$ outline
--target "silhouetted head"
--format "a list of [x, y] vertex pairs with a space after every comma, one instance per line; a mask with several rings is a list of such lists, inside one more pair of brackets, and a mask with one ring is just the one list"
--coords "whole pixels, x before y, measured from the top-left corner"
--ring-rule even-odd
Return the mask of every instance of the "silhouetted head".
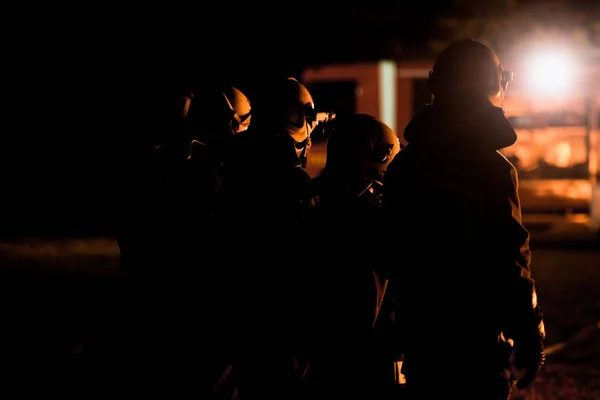
[[268, 90], [255, 110], [253, 125], [257, 130], [259, 136], [274, 143], [285, 153], [294, 154], [303, 166], [306, 160], [310, 146], [310, 136], [317, 123], [313, 99], [306, 87], [295, 78], [291, 77], [277, 80], [266, 86]]
[[127, 118], [134, 123], [132, 130], [129, 134], [144, 148], [158, 148], [164, 158], [176, 160], [184, 158], [186, 154], [186, 149], [184, 129], [184, 120], [193, 94], [187, 90], [166, 86], [156, 85], [156, 87], [145, 87], [140, 89], [131, 96], [131, 102], [127, 109]]
[[344, 185], [351, 185], [359, 187], [367, 185], [374, 181], [383, 181], [383, 175], [391, 161], [400, 150], [400, 144], [399, 139], [393, 130], [383, 122], [370, 115], [358, 113], [338, 116], [330, 122], [328, 128], [330, 135], [327, 144], [326, 164], [324, 170], [326, 174]]
[[472, 39], [464, 39], [452, 43], [439, 54], [430, 73], [428, 84], [435, 101], [450, 101], [459, 97], [467, 97], [478, 100], [488, 100], [497, 107], [502, 107], [505, 92], [508, 84], [512, 79], [512, 72], [504, 70], [497, 55], [486, 45]]
[[223, 88], [206, 88], [196, 93], [190, 103], [189, 110], [187, 114], [187, 126], [188, 136], [190, 140], [195, 140], [204, 143], [208, 143], [214, 140], [237, 134], [248, 129], [251, 119], [251, 105], [249, 100], [246, 95], [237, 88], [232, 86], [227, 86]]
[[251, 104], [247, 96], [234, 86], [227, 86], [221, 90], [230, 110], [231, 119], [230, 120], [230, 125], [231, 133], [235, 135], [236, 134], [247, 130], [251, 122]]

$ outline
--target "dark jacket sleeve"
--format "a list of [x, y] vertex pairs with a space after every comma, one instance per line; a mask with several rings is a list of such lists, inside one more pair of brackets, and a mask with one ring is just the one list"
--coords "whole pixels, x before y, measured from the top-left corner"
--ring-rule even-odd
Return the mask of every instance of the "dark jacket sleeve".
[[496, 239], [491, 243], [496, 246], [495, 253], [500, 255], [503, 267], [511, 264], [510, 274], [528, 280], [531, 274], [530, 265], [531, 267], [530, 234], [523, 224], [522, 213], [518, 189], [519, 182], [516, 168], [502, 155], [498, 154], [503, 165], [495, 170], [503, 174], [493, 181], [495, 193], [494, 197], [493, 218], [497, 219], [494, 225], [499, 231], [488, 233]]
[[518, 267], [516, 269], [510, 268], [505, 275], [508, 285], [506, 292], [506, 317], [503, 331], [507, 337], [515, 340], [522, 359], [525, 352], [525, 364], [534, 365], [543, 363], [543, 341], [545, 337], [545, 330], [542, 313], [538, 301], [535, 283], [531, 273], [531, 253], [529, 244], [530, 234], [523, 225], [522, 214], [518, 192], [518, 174], [516, 168], [506, 160], [510, 173], [510, 184], [506, 185], [504, 189], [506, 193], [504, 205], [502, 205], [498, 215], [501, 219], [499, 226], [507, 230], [501, 233], [503, 237], [500, 241], [504, 247], [504, 255], [510, 259], [510, 266]]

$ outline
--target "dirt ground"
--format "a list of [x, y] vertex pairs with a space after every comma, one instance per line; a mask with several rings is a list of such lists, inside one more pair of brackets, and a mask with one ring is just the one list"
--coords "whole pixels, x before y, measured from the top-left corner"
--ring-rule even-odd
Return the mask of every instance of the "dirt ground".
[[[22, 285], [15, 289], [14, 281], [2, 279], [4, 296], [12, 294], [13, 298], [3, 298], [4, 310], [9, 310], [12, 304], [27, 304], [30, 347], [35, 349], [59, 344], [74, 354], [85, 352], [85, 348], [78, 340], [78, 335], [100, 310], [114, 306], [111, 287], [118, 278], [118, 248], [112, 238], [36, 240], [0, 242], [0, 261], [2, 277], [20, 277]], [[547, 361], [542, 373], [529, 389], [513, 392], [513, 400], [600, 400], [600, 249], [592, 246], [563, 246], [547, 243], [532, 245], [532, 271], [537, 285], [539, 300], [544, 312], [547, 335]]]

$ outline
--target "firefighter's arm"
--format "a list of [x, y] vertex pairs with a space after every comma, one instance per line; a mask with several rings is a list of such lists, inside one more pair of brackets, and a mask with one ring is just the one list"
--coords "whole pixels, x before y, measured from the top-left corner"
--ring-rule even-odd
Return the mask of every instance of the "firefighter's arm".
[[508, 272], [510, 285], [508, 315], [506, 329], [504, 334], [514, 340], [515, 367], [523, 373], [519, 378], [516, 385], [520, 389], [528, 387], [539, 373], [545, 361], [544, 345], [545, 331], [542, 312], [539, 306], [535, 283], [531, 276], [531, 253], [529, 245], [529, 232], [523, 226], [521, 207], [518, 192], [518, 175], [514, 166], [511, 170], [511, 185], [509, 199], [511, 211], [509, 236], [511, 240], [508, 245], [515, 269]]

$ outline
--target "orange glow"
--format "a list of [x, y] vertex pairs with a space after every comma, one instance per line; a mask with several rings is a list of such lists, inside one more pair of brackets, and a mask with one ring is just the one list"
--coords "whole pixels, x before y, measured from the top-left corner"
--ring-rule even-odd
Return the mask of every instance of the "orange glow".
[[551, 146], [543, 158], [547, 163], [563, 168], [571, 166], [571, 156], [572, 152], [570, 143], [565, 141], [561, 142]]
[[[503, 154], [510, 158], [516, 156], [519, 170], [524, 171], [534, 171], [546, 165], [551, 167], [562, 168], [568, 168], [585, 163], [587, 159], [587, 152], [585, 132], [585, 126], [560, 126], [531, 129], [517, 129], [518, 140], [516, 144], [503, 150]], [[526, 178], [528, 174], [523, 172], [523, 177]], [[567, 174], [563, 177], [568, 178]]]
[[587, 180], [564, 180], [558, 179], [556, 180], [550, 180], [525, 182], [521, 182], [521, 187], [522, 191], [533, 191], [537, 197], [563, 197], [573, 199], [587, 200], [591, 198], [591, 187]]
[[590, 205], [592, 194], [592, 187], [588, 179], [529, 179], [525, 180], [520, 180], [519, 189], [519, 194], [522, 206], [525, 210], [551, 211], [572, 209], [581, 210], [587, 210]]

